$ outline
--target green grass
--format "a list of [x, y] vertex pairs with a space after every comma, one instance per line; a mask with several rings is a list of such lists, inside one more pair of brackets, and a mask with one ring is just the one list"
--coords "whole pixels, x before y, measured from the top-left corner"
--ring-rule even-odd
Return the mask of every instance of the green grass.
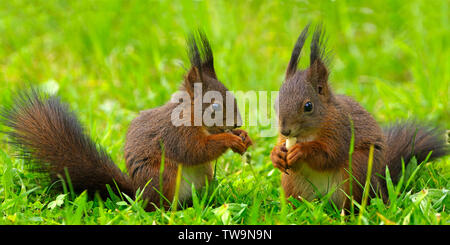
[[[128, 125], [139, 111], [161, 105], [166, 102], [179, 86], [188, 63], [185, 47], [185, 36], [192, 29], [202, 27], [210, 38], [215, 57], [215, 67], [220, 80], [231, 90], [278, 91], [296, 38], [306, 23], [324, 21], [329, 39], [328, 43], [334, 55], [330, 80], [335, 91], [354, 97], [383, 125], [395, 120], [414, 117], [449, 129], [450, 37], [448, 1], [292, 1], [277, 2], [273, 1], [182, 1], [176, 4], [171, 1], [28, 1], [13, 0], [0, 2], [0, 103], [6, 103], [14, 90], [27, 84], [36, 84], [58, 93], [75, 111], [94, 139], [106, 148], [113, 159], [124, 171], [123, 146]], [[389, 185], [390, 204], [385, 206], [379, 198], [368, 201], [362, 215], [355, 213], [344, 216], [326, 201], [294, 202], [295, 209], [284, 200], [280, 180], [280, 172], [273, 168], [268, 156], [277, 138], [258, 138], [259, 127], [246, 127], [254, 141], [251, 164], [244, 163], [239, 155], [228, 152], [216, 161], [216, 179], [205, 192], [195, 193], [193, 206], [182, 210], [145, 213], [140, 200], [129, 202], [126, 197], [104, 200], [66, 193], [56, 193], [40, 182], [38, 176], [27, 170], [22, 161], [16, 159], [10, 146], [0, 142], [0, 224], [450, 224], [450, 157], [409, 168], [401, 185]], [[301, 64], [309, 62], [306, 57]], [[0, 140], [6, 140], [2, 133]]]

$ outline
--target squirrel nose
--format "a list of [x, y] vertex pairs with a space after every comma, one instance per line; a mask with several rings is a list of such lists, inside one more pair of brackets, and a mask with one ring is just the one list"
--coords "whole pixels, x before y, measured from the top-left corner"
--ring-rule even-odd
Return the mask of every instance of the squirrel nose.
[[290, 129], [288, 130], [282, 130], [281, 133], [282, 135], [286, 136], [286, 137], [290, 135], [291, 131]]

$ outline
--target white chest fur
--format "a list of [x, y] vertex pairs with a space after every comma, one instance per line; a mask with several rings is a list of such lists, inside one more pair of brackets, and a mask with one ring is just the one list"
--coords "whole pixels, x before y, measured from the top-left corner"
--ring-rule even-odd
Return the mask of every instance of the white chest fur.
[[337, 206], [341, 206], [344, 200], [345, 195], [343, 193], [343, 179], [342, 174], [338, 171], [333, 171], [319, 172], [314, 170], [310, 168], [307, 164], [303, 163], [298, 171], [294, 172], [295, 177], [293, 176], [295, 180], [294, 187], [296, 193], [301, 197], [305, 199], [310, 201], [315, 198], [322, 197], [333, 191], [331, 199]]
[[196, 190], [197, 190], [206, 185], [206, 180], [211, 181], [212, 173], [211, 165], [209, 164], [202, 164], [197, 166], [187, 167], [183, 166], [179, 192], [179, 201], [185, 201], [191, 198], [192, 194], [192, 184]]

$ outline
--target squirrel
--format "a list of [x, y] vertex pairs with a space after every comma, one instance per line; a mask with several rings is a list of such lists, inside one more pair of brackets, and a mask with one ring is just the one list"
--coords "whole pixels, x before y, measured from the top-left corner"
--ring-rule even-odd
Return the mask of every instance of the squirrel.
[[[371, 115], [359, 104], [351, 98], [344, 95], [335, 95], [329, 85], [329, 52], [325, 46], [325, 33], [321, 24], [317, 25], [314, 31], [310, 46], [310, 66], [303, 70], [297, 68], [300, 58], [300, 53], [307, 37], [310, 24], [308, 24], [300, 34], [295, 45], [276, 101], [275, 110], [278, 116], [279, 131], [278, 142], [272, 150], [270, 156], [273, 166], [282, 171], [281, 182], [286, 197], [292, 197], [301, 201], [303, 199], [309, 200], [326, 195], [329, 191], [333, 193], [330, 198], [338, 208], [348, 211], [350, 206], [349, 196], [352, 195], [355, 200], [361, 203], [364, 189], [362, 187], [366, 181], [370, 148], [373, 146], [373, 162], [370, 183], [373, 187], [369, 194], [371, 198], [378, 195], [387, 203], [386, 167], [388, 167], [392, 181], [396, 183], [402, 173], [402, 159], [406, 165], [415, 156], [418, 163], [423, 162], [432, 151], [429, 161], [449, 154], [449, 148], [446, 143], [444, 130], [419, 123], [414, 120], [398, 122], [383, 130]], [[353, 152], [351, 156], [351, 166], [349, 153], [351, 149], [352, 131], [353, 129]], [[350, 181], [350, 166], [353, 179]]]
[[[171, 100], [162, 106], [144, 111], [132, 121], [127, 132], [124, 153], [128, 174], [123, 173], [114, 163], [103, 148], [95, 143], [85, 131], [73, 111], [56, 96], [48, 96], [33, 88], [26, 91], [19, 91], [15, 97], [12, 104], [3, 108], [0, 114], [1, 123], [7, 127], [8, 142], [17, 148], [20, 157], [26, 160], [37, 170], [47, 172], [52, 182], [62, 178], [66, 179], [66, 168], [74, 191], [80, 192], [86, 190], [90, 193], [99, 193], [102, 198], [110, 196], [106, 185], [113, 187], [117, 184], [119, 190], [133, 198], [138, 188], [144, 191], [142, 197], [147, 204], [146, 211], [153, 211], [162, 202], [164, 208], [169, 208], [175, 194], [178, 165], [182, 163], [182, 177], [179, 188], [179, 202], [189, 202], [191, 197], [191, 185], [200, 189], [207, 181], [211, 181], [213, 176], [211, 162], [220, 157], [229, 148], [242, 155], [252, 143], [247, 132], [238, 128], [242, 126], [236, 102], [233, 108], [226, 108], [227, 104], [216, 101], [202, 104], [202, 113], [211, 108], [220, 112], [231, 110], [235, 117], [230, 126], [213, 125], [209, 127], [202, 122], [198, 125], [173, 125], [171, 121], [172, 111], [179, 106], [181, 102]], [[185, 92], [190, 96], [191, 102], [186, 104], [184, 109], [191, 109], [191, 114], [183, 115], [190, 120], [194, 121], [194, 84], [201, 85], [203, 94], [209, 91], [218, 91], [223, 97], [232, 96], [224, 85], [218, 80], [214, 69], [213, 54], [208, 40], [203, 31], [199, 30], [188, 37], [187, 48], [191, 66], [184, 78], [180, 91]], [[163, 156], [164, 162], [163, 172], [159, 173]], [[160, 190], [160, 174], [162, 177], [162, 186]], [[223, 119], [227, 120], [228, 112]], [[148, 187], [144, 188], [149, 181]]]

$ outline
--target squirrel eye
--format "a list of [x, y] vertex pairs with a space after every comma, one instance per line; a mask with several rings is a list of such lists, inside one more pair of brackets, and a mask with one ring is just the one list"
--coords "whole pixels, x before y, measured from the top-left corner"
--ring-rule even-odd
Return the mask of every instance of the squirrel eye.
[[304, 110], [305, 112], [309, 112], [312, 111], [313, 107], [313, 104], [309, 101], [307, 102], [306, 102], [304, 106]]
[[212, 103], [212, 108], [214, 111], [218, 111], [221, 110], [221, 105], [216, 103], [214, 103], [213, 105]]

